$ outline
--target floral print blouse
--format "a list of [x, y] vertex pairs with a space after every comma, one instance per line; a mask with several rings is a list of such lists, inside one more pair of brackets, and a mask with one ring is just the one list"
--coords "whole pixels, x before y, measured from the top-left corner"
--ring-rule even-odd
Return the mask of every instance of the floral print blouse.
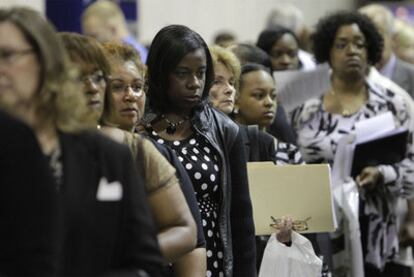
[[367, 218], [369, 223], [367, 228], [366, 237], [366, 242], [363, 246], [365, 254], [365, 262], [381, 269], [387, 261], [392, 260], [398, 252], [398, 234], [396, 224], [395, 206], [397, 198], [402, 196], [407, 197], [414, 193], [414, 163], [413, 136], [411, 126], [411, 117], [402, 98], [393, 92], [384, 88], [367, 83], [368, 93], [368, 100], [357, 113], [347, 116], [330, 113], [324, 110], [323, 97], [309, 100], [292, 112], [292, 125], [296, 132], [298, 138], [297, 142], [303, 158], [307, 163], [333, 163], [339, 139], [344, 135], [352, 133], [357, 122], [364, 120], [389, 111], [392, 113], [397, 127], [406, 127], [409, 131], [406, 159], [393, 165], [382, 165], [386, 170], [381, 171], [388, 183], [372, 191], [360, 194], [360, 216]]

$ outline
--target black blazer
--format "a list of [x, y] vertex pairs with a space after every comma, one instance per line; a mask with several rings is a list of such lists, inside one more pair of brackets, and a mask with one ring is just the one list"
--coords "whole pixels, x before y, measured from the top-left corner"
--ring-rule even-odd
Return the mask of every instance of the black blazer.
[[57, 245], [56, 237], [57, 231], [56, 227], [57, 195], [47, 162], [31, 129], [22, 123], [0, 112], [0, 124], [1, 128], [0, 143], [0, 276], [52, 276], [56, 270]]
[[[60, 193], [62, 208], [61, 218], [62, 238], [59, 274], [87, 276], [99, 275], [126, 276], [136, 276], [139, 269], [145, 270], [152, 276], [160, 276], [163, 264], [156, 237], [156, 230], [148, 206], [143, 181], [138, 175], [133, 164], [131, 155], [127, 147], [116, 143], [94, 132], [76, 135], [60, 134], [63, 157], [63, 183]], [[98, 200], [98, 190], [110, 186], [122, 187], [122, 195], [121, 199], [112, 198], [107, 201]], [[115, 184], [105, 186], [104, 183], [120, 182]]]

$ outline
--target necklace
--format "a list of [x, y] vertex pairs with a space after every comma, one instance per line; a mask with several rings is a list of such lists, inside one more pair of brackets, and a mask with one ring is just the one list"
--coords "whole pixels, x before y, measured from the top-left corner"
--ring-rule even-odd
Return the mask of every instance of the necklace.
[[178, 127], [184, 123], [189, 119], [189, 117], [185, 117], [181, 120], [177, 122], [172, 122], [163, 114], [162, 113], [161, 118], [169, 125], [166, 128], [166, 130], [167, 134], [171, 135], [175, 133]]
[[341, 115], [346, 117], [351, 115], [360, 109], [360, 106], [366, 101], [364, 97], [364, 100], [360, 103], [358, 103], [358, 109], [356, 109], [356, 107], [357, 106], [348, 108], [349, 107], [344, 107], [344, 106], [340, 100], [338, 99], [336, 94], [334, 90], [332, 89], [331, 88], [330, 94], [335, 97], [335, 98], [341, 109]]

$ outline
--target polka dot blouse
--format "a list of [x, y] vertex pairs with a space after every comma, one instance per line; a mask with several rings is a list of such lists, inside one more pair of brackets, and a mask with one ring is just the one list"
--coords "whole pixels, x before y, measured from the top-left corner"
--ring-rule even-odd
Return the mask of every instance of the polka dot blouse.
[[220, 196], [220, 170], [218, 164], [218, 157], [213, 148], [206, 139], [200, 135], [196, 134], [184, 140], [178, 141], [168, 141], [160, 138], [156, 132], [152, 131], [149, 135], [161, 144], [166, 144], [172, 148], [185, 168], [192, 181], [201, 216], [204, 233], [206, 239], [207, 261], [207, 269], [206, 276], [224, 277], [223, 247], [219, 228]]

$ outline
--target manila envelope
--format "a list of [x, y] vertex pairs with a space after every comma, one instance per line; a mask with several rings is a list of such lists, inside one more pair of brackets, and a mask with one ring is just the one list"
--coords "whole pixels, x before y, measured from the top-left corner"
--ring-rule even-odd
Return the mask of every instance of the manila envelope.
[[250, 194], [253, 207], [253, 215], [256, 231], [256, 235], [268, 235], [275, 232], [275, 229], [269, 226], [273, 223], [271, 216], [277, 219], [287, 215], [291, 215], [295, 226], [299, 226], [298, 232], [305, 233], [330, 232], [334, 231], [334, 223], [333, 204], [330, 181], [330, 170], [329, 165], [325, 164], [297, 165], [289, 165], [277, 166], [271, 162], [249, 162], [247, 166], [248, 170], [249, 184]]

